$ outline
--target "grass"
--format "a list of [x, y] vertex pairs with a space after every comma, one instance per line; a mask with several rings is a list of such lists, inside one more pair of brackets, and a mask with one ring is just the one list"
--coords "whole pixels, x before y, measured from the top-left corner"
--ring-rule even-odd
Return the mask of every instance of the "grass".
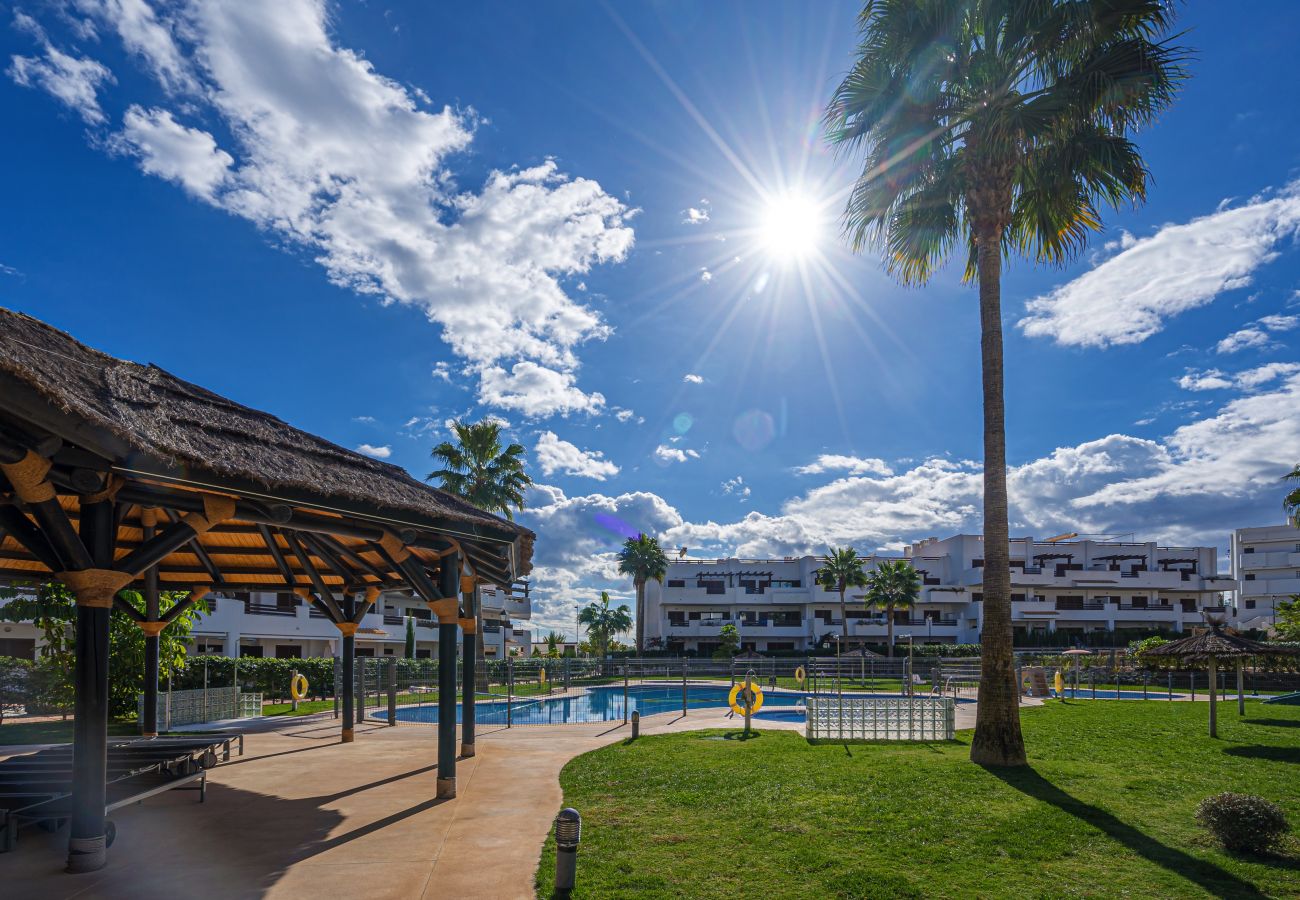
[[[1248, 705], [1244, 721], [1227, 702], [1220, 707], [1220, 740], [1207, 738], [1205, 704], [1129, 701], [1050, 702], [1022, 713], [1031, 766], [1017, 770], [984, 770], [968, 761], [970, 732], [947, 744], [809, 745], [797, 732], [763, 731], [746, 742], [735, 732], [696, 732], [651, 736], [593, 751], [570, 762], [560, 774], [565, 804], [582, 811], [584, 822], [576, 898], [1060, 897], [1300, 897], [1300, 841], [1293, 837], [1285, 856], [1266, 858], [1233, 856], [1217, 848], [1192, 818], [1198, 801], [1222, 790], [1258, 793], [1280, 804], [1294, 824], [1300, 825], [1300, 708]], [[548, 896], [554, 870], [554, 841], [548, 840], [536, 882], [541, 896]]]
[[[32, 722], [11, 721], [0, 725], [0, 745], [42, 744], [71, 742], [73, 734], [73, 721], [69, 719], [52, 721]], [[139, 727], [135, 720], [109, 722], [108, 731], [109, 736], [130, 736], [139, 734]]]

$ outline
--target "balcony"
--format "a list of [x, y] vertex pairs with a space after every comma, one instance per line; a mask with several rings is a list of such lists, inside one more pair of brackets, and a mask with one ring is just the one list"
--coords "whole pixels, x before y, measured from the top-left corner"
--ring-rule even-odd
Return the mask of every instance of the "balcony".
[[272, 604], [258, 603], [249, 601], [244, 604], [244, 609], [247, 614], [266, 616], [296, 617], [297, 613], [296, 605], [293, 607], [282, 607], [276, 604]]

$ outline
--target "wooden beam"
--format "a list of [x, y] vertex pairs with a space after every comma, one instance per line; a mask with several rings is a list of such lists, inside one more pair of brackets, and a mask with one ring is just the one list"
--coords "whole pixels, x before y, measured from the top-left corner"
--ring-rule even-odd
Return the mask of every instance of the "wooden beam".
[[328, 608], [333, 621], [340, 622], [348, 621], [320, 574], [312, 564], [309, 555], [292, 531], [280, 531], [290, 549], [298, 559], [301, 567], [306, 573], [314, 586], [321, 602]]
[[268, 527], [264, 524], [258, 523], [256, 527], [274, 561], [277, 568], [285, 580], [286, 584], [292, 585], [296, 583], [296, 576], [292, 571], [279, 548], [278, 543]]
[[[196, 534], [190, 542], [190, 548], [211, 579], [214, 587], [219, 588], [225, 587], [225, 579], [223, 574], [214, 563], [210, 556], [200, 542]], [[180, 523], [180, 516], [171, 508], [163, 508], [163, 512], [172, 523]], [[203, 511], [201, 501], [199, 502], [200, 509], [194, 511]]]
[[61, 570], [61, 561], [46, 537], [17, 507], [4, 503], [0, 508], [0, 523], [12, 538], [28, 551], [52, 572]]
[[115, 595], [113, 601], [114, 609], [122, 612], [126, 614], [135, 622], [142, 622], [147, 620], [146, 616], [119, 595]]
[[[336, 554], [349, 561], [356, 567], [361, 569], [374, 576], [382, 583], [387, 583], [393, 580], [392, 576], [378, 569], [353, 550], [343, 545], [331, 536], [325, 535], [317, 535], [317, 541], [322, 545], [333, 550]], [[394, 569], [394, 574], [399, 574], [398, 570]]]

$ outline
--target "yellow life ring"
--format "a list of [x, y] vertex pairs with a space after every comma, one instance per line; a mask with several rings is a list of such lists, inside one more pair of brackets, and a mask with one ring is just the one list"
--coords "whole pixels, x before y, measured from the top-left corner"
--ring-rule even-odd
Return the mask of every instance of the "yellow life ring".
[[297, 674], [291, 681], [290, 692], [292, 699], [296, 701], [303, 701], [308, 696], [309, 688], [309, 683], [306, 677], [301, 674]]
[[[731, 688], [728, 698], [728, 704], [734, 713], [738, 715], [745, 715], [745, 709], [737, 703], [738, 698], [745, 686], [743, 682], [735, 685]], [[753, 704], [750, 710], [751, 714], [759, 711], [763, 707], [764, 697], [761, 687], [755, 682], [750, 682], [750, 689], [753, 695]]]
[[806, 681], [806, 672], [803, 666], [800, 666], [795, 669], [794, 676], [795, 680], [802, 686]]

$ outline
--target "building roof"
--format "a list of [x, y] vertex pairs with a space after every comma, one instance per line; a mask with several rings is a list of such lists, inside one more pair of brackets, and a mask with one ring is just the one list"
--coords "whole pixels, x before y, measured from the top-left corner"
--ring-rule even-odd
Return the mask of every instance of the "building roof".
[[[500, 580], [518, 578], [529, 571], [534, 534], [528, 529], [478, 509], [459, 498], [417, 480], [398, 466], [366, 457], [290, 425], [271, 414], [245, 406], [182, 379], [154, 365], [141, 365], [107, 355], [30, 316], [0, 308], [0, 428], [11, 434], [58, 439], [52, 480], [80, 465], [107, 472], [135, 487], [230, 494], [245, 504], [279, 504], [301, 512], [363, 521], [414, 540], [434, 534], [461, 544], [466, 555]], [[196, 353], [217, 353], [241, 365], [237, 348], [212, 347], [196, 336], [187, 338]], [[74, 511], [77, 501], [70, 496], [64, 505]], [[216, 529], [200, 543], [210, 543]]]

